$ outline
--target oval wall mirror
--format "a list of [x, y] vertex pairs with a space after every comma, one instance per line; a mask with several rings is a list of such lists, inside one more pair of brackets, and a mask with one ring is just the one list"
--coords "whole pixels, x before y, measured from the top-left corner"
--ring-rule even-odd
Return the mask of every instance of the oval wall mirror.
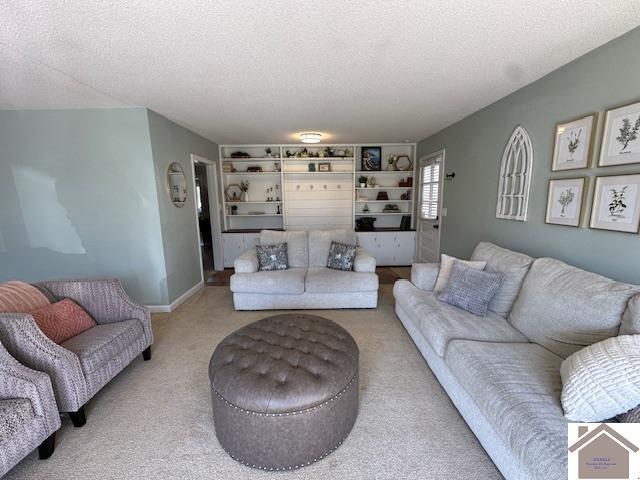
[[168, 167], [167, 172], [167, 190], [170, 199], [175, 206], [179, 208], [183, 206], [187, 197], [186, 179], [181, 165], [176, 162], [172, 162]]

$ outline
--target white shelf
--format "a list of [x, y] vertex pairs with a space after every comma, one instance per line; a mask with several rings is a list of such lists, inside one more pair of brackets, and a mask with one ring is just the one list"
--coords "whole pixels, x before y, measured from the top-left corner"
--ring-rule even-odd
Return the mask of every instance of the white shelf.
[[220, 161], [237, 162], [245, 162], [258, 161], [265, 162], [270, 161], [274, 162], [278, 162], [282, 159], [279, 157], [251, 157], [247, 158], [224, 158]]
[[247, 204], [279, 204], [283, 202], [281, 201], [226, 201], [226, 204], [238, 205]]
[[343, 175], [347, 174], [349, 175], [353, 175], [353, 171], [334, 171], [322, 172], [314, 171], [316, 172], [302, 171], [298, 172], [294, 171], [286, 171], [283, 173], [288, 174], [293, 174], [297, 175], [304, 174], [302, 175], [317, 174], [325, 175], [330, 174], [339, 174]]
[[401, 215], [412, 215], [412, 213], [410, 212], [356, 212], [355, 215], [358, 216], [382, 216]]
[[248, 172], [244, 171], [246, 172], [223, 172], [223, 175], [244, 175], [242, 176], [250, 175], [254, 176], [255, 175], [262, 175], [266, 176], [271, 175], [271, 176], [275, 175], [279, 176], [281, 172], [270, 171], [266, 172]]
[[283, 215], [281, 214], [268, 214], [264, 213], [266, 214], [226, 214], [227, 217], [279, 217]]
[[412, 202], [412, 200], [388, 199], [390, 200], [356, 200], [355, 203], [391, 203], [408, 202]]
[[283, 160], [288, 161], [316, 161], [320, 162], [325, 161], [353, 161], [353, 157], [284, 157]]
[[413, 176], [414, 174], [413, 170], [405, 171], [388, 171], [384, 170], [386, 171], [356, 171], [355, 173], [359, 175], [367, 176], [370, 175], [390, 175], [407, 176], [405, 175]]
[[356, 187], [356, 190], [412, 190], [413, 188], [412, 186], [408, 187], [400, 187], [394, 186], [396, 187], [384, 186], [377, 186], [375, 187]]

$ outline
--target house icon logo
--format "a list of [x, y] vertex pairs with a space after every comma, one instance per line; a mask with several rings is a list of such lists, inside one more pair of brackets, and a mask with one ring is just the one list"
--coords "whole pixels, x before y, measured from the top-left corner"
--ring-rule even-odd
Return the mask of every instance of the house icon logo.
[[[629, 435], [624, 435], [616, 430], [621, 429], [615, 424], [604, 424], [569, 425], [569, 439], [573, 430], [577, 429], [577, 440], [569, 446], [569, 479], [636, 479], [639, 472], [633, 471], [638, 469], [633, 467], [636, 454], [640, 448], [628, 439]], [[630, 424], [618, 424], [627, 428]], [[630, 438], [638, 438], [637, 433]]]

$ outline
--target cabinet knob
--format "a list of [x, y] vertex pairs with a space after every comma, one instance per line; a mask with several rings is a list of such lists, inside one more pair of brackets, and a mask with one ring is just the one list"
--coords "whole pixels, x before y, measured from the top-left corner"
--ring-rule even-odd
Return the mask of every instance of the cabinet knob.
[[327, 185], [323, 185], [324, 189], [327, 189]]
[[296, 189], [300, 189], [300, 185], [296, 185]]
[[341, 185], [338, 184], [337, 187], [339, 189], [341, 189]]
[[310, 185], [310, 190], [313, 190], [314, 186], [312, 185]]

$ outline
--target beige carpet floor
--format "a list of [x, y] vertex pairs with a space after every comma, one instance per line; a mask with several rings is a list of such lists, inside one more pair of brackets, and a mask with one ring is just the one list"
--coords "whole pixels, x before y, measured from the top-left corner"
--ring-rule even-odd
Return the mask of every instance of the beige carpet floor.
[[57, 448], [50, 460], [40, 461], [34, 452], [7, 474], [6, 479], [66, 479], [203, 479], [246, 480], [276, 478], [284, 480], [373, 479], [498, 479], [500, 475], [434, 377], [393, 311], [391, 285], [382, 285], [380, 307], [375, 310], [331, 310], [315, 312], [335, 321], [352, 333], [360, 348], [360, 412], [352, 432], [340, 448], [318, 463], [294, 472], [268, 473], [245, 467], [228, 457], [217, 442], [212, 425], [208, 364], [213, 349], [222, 338], [239, 327], [268, 315], [264, 312], [234, 312], [228, 287], [207, 287], [172, 314], [155, 315], [153, 321], [156, 338], [151, 362], [137, 359], [88, 403], [86, 426], [75, 430], [66, 417], [58, 433]]

